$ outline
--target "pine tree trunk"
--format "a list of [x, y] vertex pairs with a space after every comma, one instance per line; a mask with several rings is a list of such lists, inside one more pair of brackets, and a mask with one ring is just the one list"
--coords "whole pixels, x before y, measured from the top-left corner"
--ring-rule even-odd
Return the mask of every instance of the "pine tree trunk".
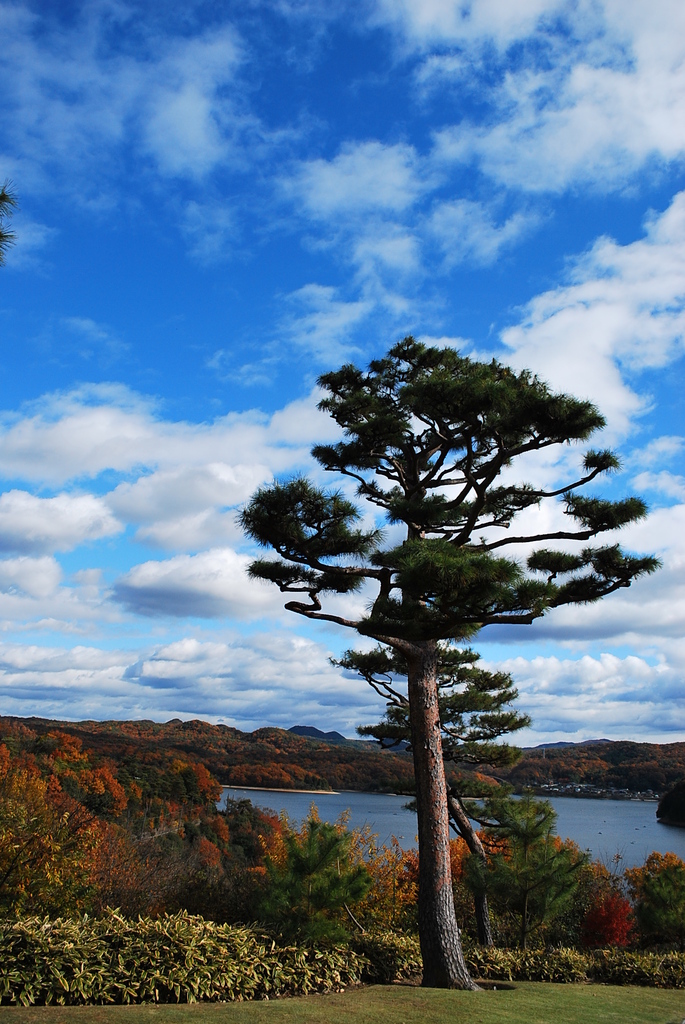
[[528, 916], [528, 903], [529, 897], [527, 891], [524, 895], [523, 908], [521, 922], [520, 941], [520, 945], [524, 950], [527, 948]]
[[438, 705], [437, 673], [438, 659], [437, 645], [431, 641], [415, 645], [408, 662], [408, 682], [411, 734], [415, 774], [419, 845], [419, 936], [424, 968], [422, 984], [427, 987], [477, 989], [465, 965], [454, 908], [449, 845], [449, 820]]
[[[471, 822], [458, 799], [448, 792], [448, 807], [450, 815], [455, 823], [471, 854], [475, 856], [486, 866], [487, 860], [484, 848]], [[491, 948], [494, 944], [492, 934], [487, 896], [484, 892], [474, 894], [474, 902], [477, 931], [479, 944]]]

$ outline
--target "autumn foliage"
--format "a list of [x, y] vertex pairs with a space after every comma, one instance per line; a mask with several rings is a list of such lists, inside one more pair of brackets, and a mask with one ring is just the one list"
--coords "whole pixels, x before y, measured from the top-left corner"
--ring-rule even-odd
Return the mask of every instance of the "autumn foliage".
[[[257, 921], [268, 889], [287, 861], [289, 845], [303, 845], [306, 827], [258, 810], [247, 800], [229, 801], [224, 812], [216, 809], [221, 786], [203, 758], [203, 744], [212, 742], [202, 723], [169, 723], [167, 728], [148, 723], [102, 723], [82, 726], [0, 719], [0, 916], [103, 914], [111, 906], [131, 917], [188, 911], [218, 922]], [[653, 853], [644, 865], [617, 876], [598, 863], [587, 862], [577, 870], [577, 888], [556, 917], [539, 930], [535, 940], [556, 946], [673, 948], [685, 945], [685, 864], [674, 855]], [[349, 832], [345, 816], [332, 826], [344, 837], [341, 874], [362, 868], [371, 883], [356, 895], [351, 918], [338, 907], [333, 916], [350, 932], [412, 934], [417, 925], [418, 851], [402, 849], [397, 839], [382, 847], [368, 828]], [[475, 942], [472, 859], [463, 839], [454, 839], [450, 846], [455, 910], [460, 929]], [[498, 831], [480, 832], [490, 860], [512, 862], [509, 840]], [[513, 942], [506, 912], [493, 890], [491, 904], [496, 941], [501, 944]], [[579, 853], [553, 836], [553, 853], [566, 849], [576, 860]], [[281, 743], [282, 730], [269, 730], [269, 749]], [[294, 735], [294, 744], [310, 742]]]
[[[57, 729], [40, 732], [15, 721], [0, 743], [0, 912], [66, 914], [87, 910], [98, 914], [109, 904], [132, 914], [194, 909], [210, 915], [227, 913], [227, 905], [243, 902], [244, 886], [229, 885], [235, 863], [243, 869], [260, 860], [253, 819], [259, 818], [258, 830], [269, 830], [268, 820], [250, 807], [249, 811], [232, 806], [230, 814], [219, 814], [216, 804], [222, 788], [201, 761], [171, 753], [165, 757], [151, 747], [148, 756], [128, 757], [118, 763], [85, 746], [80, 736]], [[235, 834], [231, 842], [231, 817], [235, 824]]]
[[588, 947], [602, 948], [611, 947], [624, 948], [630, 946], [635, 937], [635, 924], [631, 905], [626, 897], [616, 892], [610, 892], [589, 909], [583, 922], [583, 944]]

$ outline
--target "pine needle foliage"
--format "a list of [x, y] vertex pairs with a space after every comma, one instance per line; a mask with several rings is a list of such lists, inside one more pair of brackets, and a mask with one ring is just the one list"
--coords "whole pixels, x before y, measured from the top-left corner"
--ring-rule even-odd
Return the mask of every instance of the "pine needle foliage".
[[365, 866], [350, 860], [351, 834], [310, 814], [300, 831], [287, 830], [284, 835], [284, 855], [278, 861], [267, 857], [268, 884], [260, 908], [260, 919], [276, 928], [281, 937], [302, 942], [344, 941], [350, 935], [345, 923], [350, 908], [366, 896], [373, 882]]
[[[619, 467], [617, 456], [609, 450], [587, 450], [577, 477], [552, 490], [511, 479], [511, 467], [523, 457], [561, 445], [584, 442], [606, 422], [592, 403], [554, 392], [529, 371], [516, 372], [496, 361], [478, 362], [449, 349], [428, 348], [409, 336], [364, 371], [351, 364], [321, 376], [318, 382], [327, 394], [318, 406], [339, 424], [345, 438], [337, 443], [313, 446], [312, 454], [324, 469], [355, 482], [358, 497], [375, 506], [388, 524], [405, 526], [403, 542], [384, 546], [383, 529], [360, 526], [362, 511], [339, 490], [325, 490], [300, 477], [259, 488], [240, 515], [246, 534], [279, 557], [253, 561], [249, 575], [276, 584], [284, 593], [307, 595], [308, 600], [289, 600], [287, 609], [310, 618], [331, 620], [388, 643], [447, 639], [466, 640], [487, 624], [530, 623], [555, 606], [596, 601], [658, 567], [656, 558], [626, 556], [615, 542], [600, 547], [584, 544], [646, 516], [646, 505], [637, 496], [616, 501], [578, 494], [578, 490]], [[376, 584], [376, 594], [367, 613], [353, 620], [323, 611], [321, 599], [326, 594], [346, 594], [368, 582]], [[513, 528], [520, 513], [550, 500], [560, 502], [567, 524], [537, 533], [519, 533]], [[574, 554], [565, 550], [568, 541], [584, 543]], [[522, 544], [534, 547], [525, 559], [518, 553]], [[560, 550], [547, 545], [562, 541]]]
[[549, 802], [524, 794], [521, 800], [495, 797], [486, 802], [486, 812], [493, 823], [487, 830], [498, 846], [490, 857], [486, 868], [475, 858], [469, 858], [470, 883], [474, 889], [484, 886], [493, 905], [512, 921], [521, 949], [528, 946], [530, 936], [560, 913], [569, 902], [578, 883], [578, 871], [588, 858], [574, 847], [561, 843], [556, 835], [556, 814]]
[[11, 183], [7, 179], [0, 188], [0, 266], [4, 265], [6, 261], [6, 255], [8, 248], [15, 244], [16, 236], [14, 232], [9, 229], [8, 225], [12, 214], [18, 206], [16, 195]]
[[[461, 649], [441, 641], [438, 668], [438, 700], [444, 760], [457, 765], [486, 766], [494, 769], [508, 767], [519, 759], [520, 751], [514, 746], [501, 742], [501, 738], [530, 725], [529, 717], [512, 706], [519, 695], [510, 673], [488, 671], [479, 664], [479, 654], [469, 649]], [[348, 650], [341, 659], [332, 662], [349, 671], [356, 671], [387, 701], [385, 717], [377, 724], [357, 727], [358, 734], [376, 738], [383, 748], [391, 748], [402, 742], [410, 744], [411, 736], [408, 699], [404, 690], [408, 666], [400, 653], [380, 646], [369, 652]]]

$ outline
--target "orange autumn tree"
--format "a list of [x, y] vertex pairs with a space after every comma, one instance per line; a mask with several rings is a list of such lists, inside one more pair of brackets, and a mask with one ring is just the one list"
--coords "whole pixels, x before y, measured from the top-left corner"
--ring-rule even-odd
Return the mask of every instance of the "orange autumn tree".
[[93, 815], [62, 791], [56, 779], [43, 780], [35, 766], [13, 762], [6, 744], [0, 744], [0, 910], [6, 913], [26, 912], [59, 913], [86, 908], [91, 894], [87, 866], [88, 856], [98, 844], [98, 829]]

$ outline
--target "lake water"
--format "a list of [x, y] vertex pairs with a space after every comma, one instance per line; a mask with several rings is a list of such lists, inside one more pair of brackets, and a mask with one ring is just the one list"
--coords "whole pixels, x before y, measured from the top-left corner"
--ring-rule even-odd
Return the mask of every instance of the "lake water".
[[[629, 801], [554, 797], [550, 801], [558, 815], [557, 830], [561, 838], [571, 838], [583, 849], [589, 850], [592, 856], [608, 863], [618, 854], [621, 858], [620, 869], [641, 865], [651, 851], [673, 852], [685, 861], [685, 829], [658, 824], [655, 815], [657, 803], [646, 801]], [[321, 819], [333, 822], [344, 812], [350, 812], [349, 827], [369, 826], [377, 834], [379, 845], [388, 844], [394, 835], [404, 849], [416, 847], [416, 815], [404, 808], [410, 797], [400, 795], [351, 792], [331, 793], [300, 793], [291, 791], [224, 788], [224, 803], [227, 794], [234, 799], [250, 799], [254, 805], [278, 812], [283, 811], [297, 824], [307, 816], [312, 803], [316, 804]]]

